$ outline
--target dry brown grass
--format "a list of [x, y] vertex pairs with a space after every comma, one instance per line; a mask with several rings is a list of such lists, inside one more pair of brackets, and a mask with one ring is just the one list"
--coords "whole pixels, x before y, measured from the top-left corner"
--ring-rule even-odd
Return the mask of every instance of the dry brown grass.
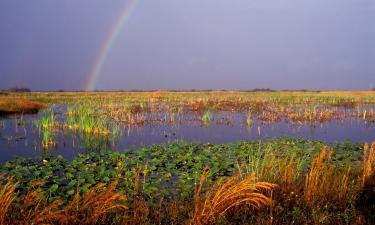
[[38, 224], [39, 220], [40, 220], [39, 217], [42, 217], [49, 214], [50, 213], [58, 211], [62, 203], [61, 201], [56, 201], [50, 204], [47, 204], [47, 199], [43, 194], [42, 190], [41, 189], [37, 189], [35, 190], [29, 191], [23, 200], [22, 205], [20, 205], [20, 221], [17, 222], [17, 224], [31, 225], [32, 224]]
[[[61, 200], [56, 200], [39, 212], [39, 213], [35, 219], [36, 224], [60, 224], [64, 225], [79, 224], [102, 224], [106, 222], [106, 215], [115, 211], [124, 211], [128, 209], [126, 205], [122, 201], [126, 200], [125, 196], [115, 192], [116, 185], [114, 182], [107, 187], [101, 183], [90, 189], [87, 193], [82, 195], [78, 193], [75, 196], [66, 206]], [[60, 207], [62, 209], [55, 210]]]
[[304, 199], [307, 205], [311, 208], [315, 206], [322, 205], [326, 204], [333, 201], [339, 203], [340, 206], [344, 206], [348, 200], [351, 196], [348, 194], [349, 190], [349, 179], [351, 171], [351, 167], [350, 166], [345, 169], [336, 167], [331, 161], [332, 149], [323, 148], [318, 156], [314, 159], [310, 170], [306, 176], [305, 182], [304, 193]]
[[41, 109], [46, 108], [48, 105], [44, 103], [32, 101], [25, 99], [5, 98], [1, 98], [0, 101], [0, 115], [19, 114], [29, 114], [36, 113]]
[[291, 159], [289, 160], [285, 160], [280, 162], [280, 166], [278, 168], [280, 175], [278, 182], [278, 186], [279, 185], [281, 190], [286, 193], [297, 192], [300, 188], [300, 182], [302, 175], [302, 171], [296, 168], [295, 162]]
[[304, 193], [304, 197], [306, 202], [310, 207], [314, 205], [315, 202], [323, 197], [327, 194], [323, 191], [327, 191], [330, 181], [331, 177], [327, 177], [328, 173], [332, 173], [332, 168], [327, 167], [326, 160], [330, 160], [332, 153], [331, 149], [324, 148], [320, 153], [314, 160], [312, 164], [311, 168], [309, 172], [306, 176], [305, 186]]
[[205, 170], [201, 178], [199, 187], [195, 195], [193, 218], [187, 223], [197, 225], [211, 224], [224, 215], [231, 209], [237, 206], [244, 205], [248, 205], [256, 209], [258, 209], [264, 206], [268, 206], [272, 204], [271, 198], [267, 196], [262, 192], [267, 191], [271, 191], [277, 186], [273, 184], [265, 182], [255, 182], [255, 175], [250, 175], [243, 178], [238, 174], [229, 178], [210, 191], [206, 193], [205, 197], [202, 196], [202, 188], [208, 172], [208, 170]]
[[17, 184], [13, 184], [12, 182], [12, 178], [9, 178], [6, 183], [3, 186], [0, 182], [0, 225], [4, 225], [8, 224], [7, 221], [8, 212], [12, 204], [16, 197], [15, 189], [16, 189]]
[[365, 186], [366, 184], [366, 183], [370, 182], [375, 173], [375, 142], [373, 142], [369, 148], [369, 145], [366, 143], [364, 146], [364, 153], [363, 166], [362, 185]]

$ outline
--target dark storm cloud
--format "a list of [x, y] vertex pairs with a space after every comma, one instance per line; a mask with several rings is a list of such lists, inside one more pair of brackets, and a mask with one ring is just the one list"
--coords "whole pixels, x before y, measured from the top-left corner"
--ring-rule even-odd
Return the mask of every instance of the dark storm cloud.
[[[306, 0], [302, 1], [288, 0], [150, 0], [140, 0], [129, 20], [122, 29], [102, 69], [97, 85], [98, 89], [247, 89], [258, 87], [266, 87], [280, 89], [296, 88], [319, 89], [367, 89], [375, 80], [375, 0]], [[2, 0], [0, 4], [0, 89], [18, 85], [28, 86], [34, 89], [82, 89], [97, 59], [100, 50], [109, 33], [123, 9], [124, 1], [80, 0], [51, 1], [47, 0]]]

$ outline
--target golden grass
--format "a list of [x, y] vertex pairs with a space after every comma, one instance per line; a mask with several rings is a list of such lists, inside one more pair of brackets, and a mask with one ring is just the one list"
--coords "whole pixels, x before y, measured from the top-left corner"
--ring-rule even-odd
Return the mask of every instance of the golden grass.
[[[37, 223], [48, 224], [60, 224], [64, 225], [77, 224], [102, 224], [105, 220], [105, 215], [115, 210], [123, 211], [129, 209], [122, 201], [126, 200], [126, 196], [115, 192], [116, 183], [112, 183], [106, 188], [104, 183], [100, 183], [92, 188], [86, 193], [82, 195], [78, 193], [75, 196], [70, 202], [59, 210], [42, 210], [36, 220]], [[63, 206], [63, 202], [61, 200], [53, 201], [50, 206], [45, 208], [55, 208]]]
[[365, 186], [368, 181], [369, 183], [370, 178], [375, 175], [375, 142], [373, 142], [369, 148], [369, 145], [366, 143], [364, 146], [364, 153], [363, 166], [362, 185]]
[[29, 191], [23, 200], [20, 210], [20, 219], [22, 219], [16, 223], [19, 224], [27, 225], [38, 224], [45, 224], [41, 222], [45, 217], [55, 212], [58, 212], [63, 203], [61, 200], [55, 201], [49, 204], [47, 202], [47, 198], [43, 194], [42, 189], [36, 189], [38, 190]]
[[324, 197], [326, 193], [322, 192], [327, 190], [330, 181], [326, 179], [332, 178], [327, 176], [328, 173], [332, 173], [331, 168], [327, 168], [325, 161], [330, 159], [332, 154], [332, 150], [324, 148], [320, 153], [313, 161], [311, 168], [309, 172], [306, 176], [306, 179], [304, 192], [304, 196], [306, 203], [310, 206], [314, 205], [315, 201], [316, 201], [322, 197]]
[[288, 193], [292, 192], [297, 191], [299, 184], [298, 182], [301, 177], [301, 170], [296, 169], [296, 167], [295, 163], [291, 158], [289, 161], [285, 160], [280, 162], [279, 170], [280, 174], [279, 184], [281, 189], [285, 192]]
[[32, 101], [25, 99], [2, 98], [1, 98], [0, 101], [0, 115], [19, 114], [29, 114], [36, 113], [41, 109], [46, 108], [48, 105], [44, 103]]
[[265, 182], [255, 182], [255, 175], [250, 175], [242, 178], [239, 173], [227, 179], [212, 190], [207, 192], [204, 198], [202, 196], [202, 190], [204, 182], [208, 172], [205, 170], [201, 178], [199, 187], [195, 195], [193, 218], [189, 222], [189, 224], [199, 225], [210, 224], [214, 222], [219, 218], [225, 215], [229, 210], [241, 205], [249, 205], [256, 209], [258, 209], [264, 206], [268, 206], [272, 204], [272, 199], [261, 192], [263, 191], [271, 191], [277, 186], [273, 184]]
[[345, 169], [336, 167], [330, 160], [332, 155], [332, 149], [327, 148], [323, 148], [318, 156], [314, 159], [311, 167], [305, 179], [304, 196], [305, 203], [311, 208], [315, 206], [323, 205], [333, 201], [339, 203], [337, 204], [343, 207], [351, 196], [349, 196], [349, 179], [351, 171], [351, 167], [349, 166]]
[[5, 184], [6, 185], [2, 185], [0, 182], [0, 225], [6, 225], [7, 223], [7, 217], [9, 209], [13, 201], [15, 200], [16, 196], [15, 190], [17, 185], [12, 183], [12, 178], [9, 178]]
[[0, 185], [0, 225], [17, 224], [27, 225], [38, 224], [59, 224], [63, 225], [80, 224], [106, 224], [107, 221], [114, 221], [110, 215], [112, 212], [117, 215], [120, 215], [129, 208], [122, 202], [127, 199], [124, 195], [115, 193], [116, 183], [112, 183], [106, 187], [101, 183], [90, 189], [87, 193], [82, 195], [78, 193], [75, 196], [70, 202], [66, 203], [62, 200], [58, 200], [48, 203], [47, 199], [39, 187], [34, 190], [30, 190], [20, 201], [15, 201], [17, 196], [15, 192], [17, 184], [12, 184], [12, 178], [10, 178], [5, 185]]

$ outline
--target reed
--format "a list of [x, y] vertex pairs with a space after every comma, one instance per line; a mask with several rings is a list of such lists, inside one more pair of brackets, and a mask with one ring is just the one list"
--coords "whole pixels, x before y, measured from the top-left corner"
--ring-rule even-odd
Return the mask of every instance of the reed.
[[56, 143], [54, 139], [54, 131], [59, 128], [59, 126], [56, 120], [54, 111], [52, 110], [47, 110], [43, 111], [42, 115], [39, 121], [36, 121], [36, 125], [38, 128], [42, 136], [42, 148], [46, 150], [56, 145]]

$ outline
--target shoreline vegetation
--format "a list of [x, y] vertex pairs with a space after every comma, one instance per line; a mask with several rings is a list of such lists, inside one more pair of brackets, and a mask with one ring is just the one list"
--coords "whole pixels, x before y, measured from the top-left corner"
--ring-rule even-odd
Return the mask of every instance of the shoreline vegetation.
[[9, 98], [0, 97], [0, 116], [3, 115], [26, 114], [33, 114], [37, 113], [42, 109], [48, 108], [48, 104], [40, 102], [28, 100], [29, 99]]
[[286, 138], [281, 138], [265, 141], [247, 141], [224, 144], [198, 144], [178, 142], [167, 145], [156, 145], [135, 149], [128, 149], [121, 152], [104, 151], [81, 154], [69, 162], [60, 156], [53, 157], [47, 153], [37, 158], [17, 158], [4, 163], [0, 167], [3, 182], [0, 188], [0, 224], [192, 224], [196, 225], [219, 224], [374, 224], [375, 174], [375, 142], [371, 144], [355, 144], [348, 142], [336, 143], [326, 147], [323, 142]]

